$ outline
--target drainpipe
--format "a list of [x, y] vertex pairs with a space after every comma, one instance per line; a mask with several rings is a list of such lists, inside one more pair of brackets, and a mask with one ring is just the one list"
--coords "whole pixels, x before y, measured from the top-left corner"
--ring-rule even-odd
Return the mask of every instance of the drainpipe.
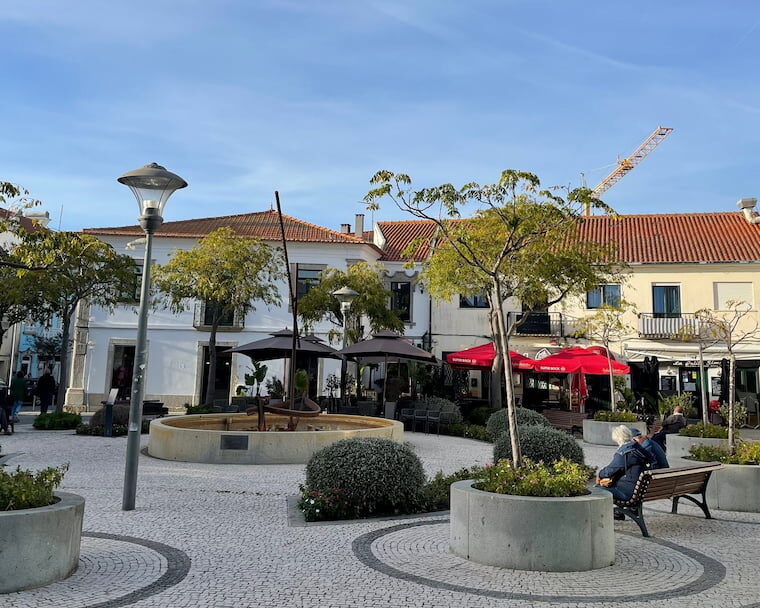
[[757, 203], [757, 198], [742, 198], [737, 202], [737, 206], [742, 212], [747, 222], [751, 224], [760, 224], [760, 215], [754, 214], [754, 209]]

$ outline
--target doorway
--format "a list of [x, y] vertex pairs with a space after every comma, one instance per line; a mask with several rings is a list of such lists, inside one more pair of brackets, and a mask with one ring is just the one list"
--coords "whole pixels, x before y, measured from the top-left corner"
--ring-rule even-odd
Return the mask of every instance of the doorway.
[[113, 349], [113, 353], [110, 385], [109, 390], [114, 388], [118, 389], [116, 400], [127, 400], [130, 398], [135, 352], [135, 345], [114, 345]]
[[[229, 400], [232, 364], [232, 353], [228, 352], [221, 352], [217, 345], [216, 362], [216, 370], [214, 389], [212, 397], [213, 400]], [[208, 384], [208, 371], [210, 363], [209, 350], [209, 346], [203, 346], [203, 362], [201, 384], [201, 390], [198, 403], [204, 403]]]

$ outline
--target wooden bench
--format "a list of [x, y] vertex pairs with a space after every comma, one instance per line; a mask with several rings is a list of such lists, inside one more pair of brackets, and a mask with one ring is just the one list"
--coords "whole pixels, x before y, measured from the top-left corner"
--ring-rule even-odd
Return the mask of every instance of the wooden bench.
[[[643, 471], [638, 481], [631, 497], [627, 500], [614, 500], [615, 505], [621, 508], [624, 513], [637, 523], [644, 537], [650, 537], [643, 516], [643, 503], [655, 500], [672, 499], [672, 506], [671, 513], [676, 514], [680, 498], [686, 498], [701, 508], [706, 518], [712, 519], [706, 501], [705, 492], [712, 472], [722, 468], [722, 464], [713, 462], [685, 466]], [[694, 496], [701, 496], [701, 500]]]
[[572, 434], [578, 433], [582, 433], [583, 427], [583, 420], [587, 419], [588, 415], [584, 413], [563, 410], [547, 409], [542, 412], [548, 420], [552, 427], [566, 431]]

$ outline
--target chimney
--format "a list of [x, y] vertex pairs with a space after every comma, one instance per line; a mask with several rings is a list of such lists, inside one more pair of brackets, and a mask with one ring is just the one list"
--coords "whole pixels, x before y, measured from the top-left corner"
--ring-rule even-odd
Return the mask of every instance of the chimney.
[[760, 224], [760, 216], [754, 213], [754, 209], [757, 203], [757, 198], [742, 198], [737, 202], [737, 206], [742, 212], [747, 222], [751, 224]]
[[340, 232], [343, 234], [350, 234], [351, 229], [351, 225], [347, 223], [343, 223], [340, 227]]
[[355, 216], [355, 235], [360, 238], [363, 238], [364, 228], [364, 218], [365, 218], [364, 214], [358, 213]]

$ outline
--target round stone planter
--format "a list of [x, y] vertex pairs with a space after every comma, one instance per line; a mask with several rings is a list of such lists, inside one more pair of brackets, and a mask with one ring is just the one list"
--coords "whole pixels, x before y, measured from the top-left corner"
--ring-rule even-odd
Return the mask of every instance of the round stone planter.
[[0, 593], [7, 593], [46, 585], [66, 578], [73, 574], [77, 568], [79, 559], [83, 515], [85, 502], [83, 497], [65, 492], [54, 492], [58, 502], [48, 506], [31, 509], [0, 511]]
[[586, 419], [583, 422], [583, 440], [588, 443], [599, 445], [617, 445], [612, 439], [611, 432], [616, 427], [622, 425], [632, 428], [636, 428], [644, 434], [648, 432], [646, 423], [642, 421], [630, 422], [609, 422]]
[[722, 469], [714, 472], [709, 481], [706, 494], [708, 507], [716, 509], [760, 513], [760, 465], [746, 465], [724, 464]]
[[689, 450], [692, 446], [699, 445], [704, 445], [725, 448], [727, 447], [727, 439], [710, 438], [690, 437], [683, 436], [676, 434], [670, 434], [666, 436], [667, 454], [668, 457], [672, 457], [689, 458]]
[[450, 550], [456, 555], [471, 561], [492, 566], [532, 571], [557, 572], [587, 571], [611, 566], [615, 560], [615, 548], [612, 494], [598, 488], [591, 488], [589, 494], [580, 497], [560, 498], [529, 497], [497, 494], [473, 489], [471, 479], [454, 483], [451, 487]]

